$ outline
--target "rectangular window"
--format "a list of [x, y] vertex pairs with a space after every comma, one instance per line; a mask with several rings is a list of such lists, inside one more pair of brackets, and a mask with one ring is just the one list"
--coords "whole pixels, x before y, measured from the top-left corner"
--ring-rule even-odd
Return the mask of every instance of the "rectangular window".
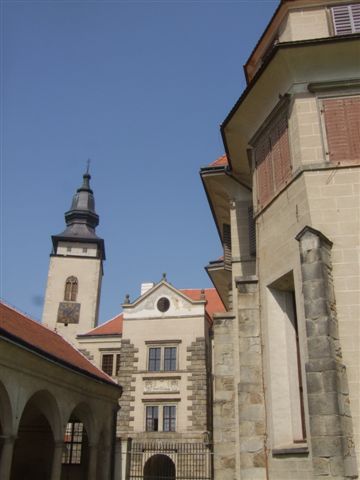
[[167, 432], [171, 432], [175, 431], [176, 427], [176, 406], [164, 406], [163, 409], [163, 431]]
[[102, 353], [101, 360], [101, 367], [104, 372], [111, 376], [116, 376], [118, 373], [120, 366], [120, 355], [119, 353], [115, 353], [105, 352], [107, 353]]
[[84, 430], [82, 422], [69, 422], [66, 427], [64, 442], [64, 448], [62, 458], [62, 464], [81, 464], [81, 455]]
[[148, 370], [151, 371], [160, 371], [161, 359], [161, 348], [157, 347], [155, 348], [149, 348], [149, 359]]
[[165, 347], [164, 350], [164, 370], [167, 371], [175, 371], [177, 366], [176, 363], [176, 356], [177, 348], [175, 347]]
[[159, 423], [159, 407], [157, 406], [147, 406], [146, 409], [146, 431], [158, 431]]
[[324, 120], [329, 159], [331, 163], [341, 163], [356, 164], [360, 162], [360, 96], [346, 96], [348, 97], [328, 98], [322, 100], [322, 112]]
[[113, 354], [103, 354], [102, 357], [102, 370], [106, 373], [111, 376], [113, 375], [113, 362], [114, 358]]
[[176, 371], [178, 367], [177, 364], [177, 347], [171, 346], [156, 346], [148, 348], [148, 371], [158, 372], [161, 371]]
[[262, 206], [266, 205], [273, 197], [286, 183], [291, 178], [292, 170], [289, 145], [288, 132], [287, 112], [283, 112], [279, 115], [264, 129], [254, 145], [255, 164], [257, 181], [257, 188], [258, 204]]
[[349, 34], [356, 33], [360, 32], [360, 4], [351, 4], [349, 5], [340, 5], [332, 7], [332, 15], [335, 33], [335, 35], [344, 35]]

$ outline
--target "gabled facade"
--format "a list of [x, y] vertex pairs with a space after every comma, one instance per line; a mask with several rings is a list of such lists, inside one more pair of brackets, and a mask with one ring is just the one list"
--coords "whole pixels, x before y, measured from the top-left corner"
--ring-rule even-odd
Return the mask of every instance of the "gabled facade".
[[78, 342], [81, 350], [98, 365], [114, 376], [124, 388], [117, 423], [118, 478], [135, 478], [140, 475], [167, 475], [173, 479], [171, 472], [194, 479], [194, 470], [205, 479], [210, 479], [212, 470], [211, 452], [212, 430], [212, 346], [211, 335], [213, 312], [224, 311], [224, 307], [215, 289], [196, 289], [178, 290], [164, 279], [156, 284], [143, 284], [140, 297], [133, 302], [127, 297], [120, 315], [84, 335], [78, 335]]
[[226, 155], [200, 172], [224, 249], [223, 259], [210, 263], [207, 270], [228, 309], [228, 314], [214, 317], [214, 413], [215, 479], [271, 479], [358, 478], [360, 449], [360, 380], [359, 273], [360, 95], [359, 60], [360, 2], [284, 0], [280, 5], [244, 67], [248, 85], [221, 126]]

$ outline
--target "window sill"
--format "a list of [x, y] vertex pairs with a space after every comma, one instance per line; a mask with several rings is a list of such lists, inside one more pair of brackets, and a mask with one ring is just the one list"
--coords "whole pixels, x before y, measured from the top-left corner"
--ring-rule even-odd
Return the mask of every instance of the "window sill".
[[273, 456], [294, 455], [299, 455], [308, 454], [309, 452], [308, 444], [305, 442], [301, 443], [286, 445], [275, 448], [272, 449], [272, 454]]

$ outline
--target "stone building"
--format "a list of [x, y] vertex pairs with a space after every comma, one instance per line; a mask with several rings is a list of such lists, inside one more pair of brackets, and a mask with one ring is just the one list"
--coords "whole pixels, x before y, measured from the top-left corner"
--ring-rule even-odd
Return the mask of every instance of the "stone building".
[[114, 467], [114, 455], [113, 442], [116, 426], [116, 417], [121, 389], [109, 376], [96, 367], [59, 335], [27, 317], [8, 305], [0, 302], [0, 480], [110, 480]]
[[123, 306], [123, 313], [85, 334], [78, 335], [77, 340], [80, 349], [98, 365], [117, 379], [124, 389], [118, 416], [116, 449], [117, 455], [117, 470], [115, 478], [167, 478], [197, 478], [210, 479], [212, 474], [212, 383], [211, 371], [212, 357], [211, 334], [213, 311], [224, 311], [224, 307], [215, 289], [178, 290], [163, 278], [160, 282], [143, 284], [139, 298], [132, 302], [127, 298]]
[[244, 67], [247, 85], [220, 128], [226, 154], [207, 167], [201, 169], [201, 175], [224, 250], [224, 258], [208, 264], [207, 271], [229, 311], [214, 318], [214, 414], [215, 480], [252, 479], [287, 480], [325, 478], [358, 478], [360, 451], [360, 361], [359, 284], [360, 92], [359, 61], [360, 2], [296, 0], [282, 0]]

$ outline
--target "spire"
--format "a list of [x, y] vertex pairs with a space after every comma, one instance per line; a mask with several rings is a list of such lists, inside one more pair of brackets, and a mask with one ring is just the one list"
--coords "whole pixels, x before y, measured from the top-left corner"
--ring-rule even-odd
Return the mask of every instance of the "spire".
[[95, 199], [90, 184], [91, 175], [89, 173], [89, 163], [86, 171], [83, 175], [82, 185], [77, 190], [73, 197], [70, 209], [65, 214], [66, 227], [65, 231], [60, 234], [53, 237], [53, 242], [57, 243], [58, 240], [71, 240], [88, 242], [88, 241], [102, 244], [102, 252], [103, 250], [103, 240], [96, 235], [95, 230], [99, 223], [99, 217], [95, 210]]
[[99, 224], [99, 218], [95, 211], [95, 202], [93, 192], [90, 186], [91, 175], [87, 172], [83, 175], [83, 182], [81, 186], [77, 191], [73, 197], [70, 210], [65, 213], [65, 218], [67, 226], [69, 227], [77, 225], [86, 225], [94, 234], [96, 226]]

